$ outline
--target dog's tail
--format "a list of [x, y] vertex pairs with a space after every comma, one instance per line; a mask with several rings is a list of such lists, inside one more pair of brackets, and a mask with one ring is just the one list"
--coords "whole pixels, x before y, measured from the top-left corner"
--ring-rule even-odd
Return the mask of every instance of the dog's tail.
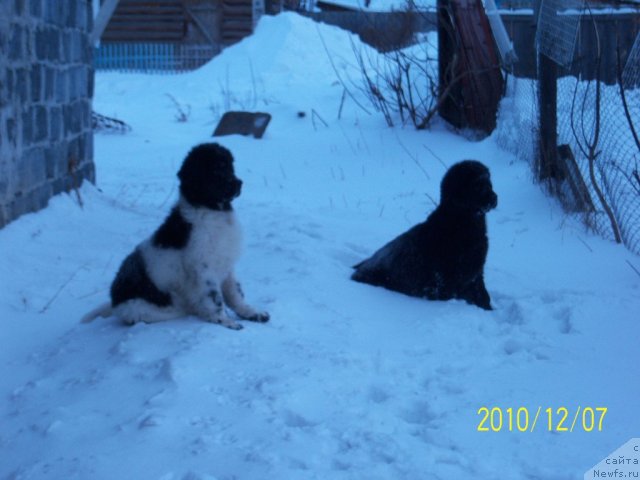
[[90, 323], [98, 317], [106, 317], [112, 315], [112, 306], [110, 302], [106, 302], [92, 310], [83, 316], [80, 323]]

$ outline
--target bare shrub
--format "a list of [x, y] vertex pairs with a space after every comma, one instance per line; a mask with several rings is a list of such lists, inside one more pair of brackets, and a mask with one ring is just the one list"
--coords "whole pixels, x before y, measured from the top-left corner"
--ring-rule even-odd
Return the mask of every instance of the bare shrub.
[[424, 129], [428, 127], [438, 108], [438, 81], [437, 50], [426, 37], [422, 43], [404, 49], [392, 51], [382, 54], [367, 52], [352, 42], [352, 47], [361, 75], [361, 82], [358, 87], [377, 111], [382, 113], [388, 126], [394, 126], [397, 119], [404, 125], [411, 123], [416, 129]]

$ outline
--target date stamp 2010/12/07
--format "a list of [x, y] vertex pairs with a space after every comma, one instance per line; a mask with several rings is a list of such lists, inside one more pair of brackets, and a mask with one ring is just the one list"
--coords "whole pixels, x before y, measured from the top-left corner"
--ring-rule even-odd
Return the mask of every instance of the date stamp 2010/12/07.
[[513, 408], [489, 407], [483, 406], [478, 409], [477, 414], [480, 418], [477, 428], [477, 432], [499, 432], [503, 431], [516, 432], [533, 432], [541, 427], [547, 431], [560, 432], [571, 432], [578, 430], [587, 432], [602, 431], [605, 417], [608, 411], [607, 407], [586, 407], [578, 406], [572, 409], [566, 407], [546, 408], [539, 406], [533, 411], [526, 407]]

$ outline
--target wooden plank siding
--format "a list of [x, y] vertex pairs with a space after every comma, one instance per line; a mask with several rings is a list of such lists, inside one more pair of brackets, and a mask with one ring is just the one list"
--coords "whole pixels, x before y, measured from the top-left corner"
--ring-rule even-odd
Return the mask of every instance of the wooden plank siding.
[[[202, 39], [208, 44], [230, 45], [251, 34], [254, 26], [254, 6], [251, 0], [121, 0], [118, 5], [101, 39], [104, 43], [202, 43]], [[199, 38], [200, 42], [194, 41], [195, 37]]]
[[223, 43], [227, 46], [237, 42], [243, 38], [251, 34], [253, 30], [253, 6], [250, 0], [222, 0], [222, 12], [223, 10], [221, 30]]
[[187, 23], [184, 5], [181, 0], [120, 0], [118, 5], [102, 37], [103, 42], [157, 42], [164, 43], [181, 42], [186, 35]]

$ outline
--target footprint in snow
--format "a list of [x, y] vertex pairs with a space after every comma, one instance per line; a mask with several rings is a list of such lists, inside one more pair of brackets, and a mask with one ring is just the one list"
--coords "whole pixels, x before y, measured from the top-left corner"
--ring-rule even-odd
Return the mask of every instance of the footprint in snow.
[[506, 355], [510, 356], [515, 354], [523, 350], [523, 345], [518, 341], [514, 339], [508, 339], [503, 345], [503, 350]]
[[443, 381], [440, 387], [445, 394], [450, 395], [461, 395], [467, 392], [467, 389], [462, 385], [451, 382]]
[[572, 310], [568, 307], [564, 307], [555, 313], [554, 316], [555, 319], [558, 323], [558, 327], [559, 333], [564, 334], [571, 334], [576, 333], [572, 320]]
[[540, 297], [543, 303], [548, 304], [556, 303], [562, 299], [562, 295], [560, 293], [553, 291], [548, 291], [543, 293], [542, 293], [541, 297]]
[[373, 386], [369, 389], [368, 396], [369, 400], [374, 403], [378, 404], [385, 403], [391, 396], [385, 389], [379, 386]]
[[407, 423], [417, 425], [430, 425], [437, 419], [437, 415], [432, 410], [429, 404], [423, 401], [419, 401], [414, 403], [400, 413], [400, 417]]
[[526, 324], [526, 320], [524, 312], [520, 304], [512, 300], [506, 307], [499, 310], [497, 314], [497, 318], [501, 323], [505, 323], [514, 326]]
[[284, 421], [285, 425], [291, 428], [303, 428], [312, 427], [316, 425], [316, 423], [312, 421], [307, 419], [301, 415], [295, 412], [289, 410], [284, 413]]

